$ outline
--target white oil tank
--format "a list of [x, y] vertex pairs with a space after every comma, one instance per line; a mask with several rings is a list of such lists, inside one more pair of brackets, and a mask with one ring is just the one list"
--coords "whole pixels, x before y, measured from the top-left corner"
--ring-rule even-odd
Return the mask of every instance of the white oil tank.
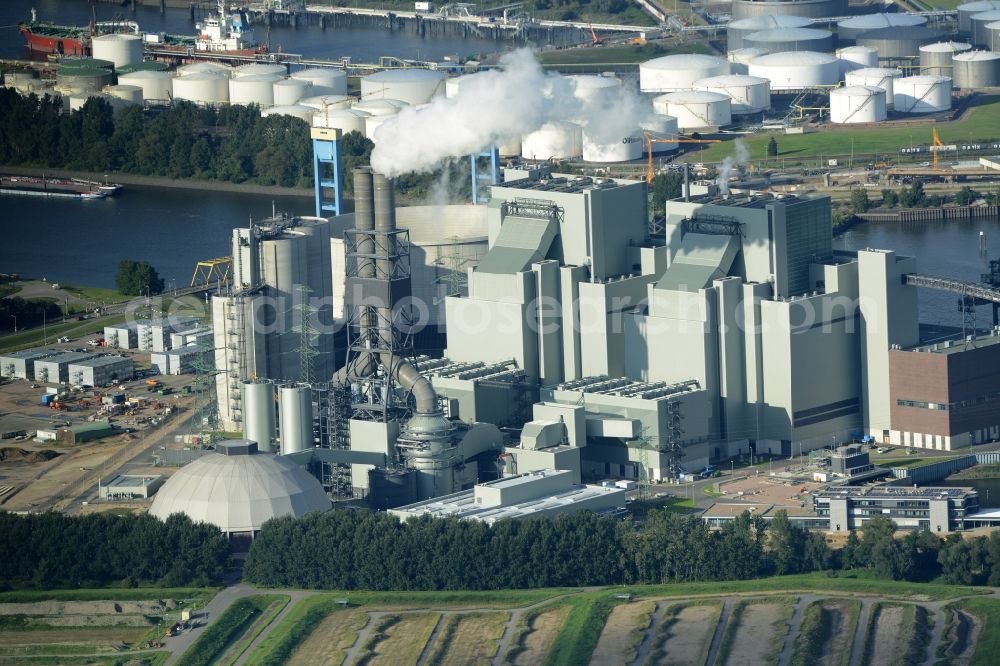
[[570, 159], [582, 156], [582, 129], [580, 125], [565, 121], [554, 121], [544, 125], [538, 130], [526, 135], [522, 139], [521, 154], [522, 158], [537, 160], [562, 159]]
[[231, 104], [257, 104], [263, 109], [274, 105], [273, 92], [273, 84], [282, 78], [279, 74], [250, 74], [229, 79], [229, 98]]
[[251, 76], [266, 75], [274, 75], [280, 78], [285, 78], [287, 71], [285, 66], [279, 64], [263, 63], [252, 63], [236, 67], [231, 73], [231, 77], [235, 79]]
[[115, 97], [134, 104], [141, 104], [143, 101], [143, 90], [139, 85], [119, 84], [105, 87], [104, 92], [113, 97]]
[[677, 119], [679, 129], [687, 129], [721, 127], [731, 124], [732, 120], [731, 99], [728, 95], [714, 92], [692, 90], [674, 92], [659, 96], [653, 99], [654, 110], [659, 113], [671, 116]]
[[261, 113], [261, 117], [266, 117], [280, 115], [296, 117], [306, 122], [307, 124], [312, 125], [313, 115], [317, 112], [311, 107], [296, 105], [276, 105], [265, 109]]
[[961, 4], [957, 6], [958, 23], [959, 32], [966, 35], [970, 35], [972, 29], [971, 16], [993, 10], [1000, 10], [1000, 0], [974, 0], [976, 1]]
[[413, 105], [428, 103], [433, 97], [444, 94], [446, 74], [442, 71], [413, 68], [396, 70], [388, 70], [362, 77], [360, 81], [362, 99], [397, 99]]
[[970, 17], [971, 27], [970, 41], [974, 46], [990, 48], [990, 30], [986, 27], [995, 22], [1000, 21], [1000, 9], [996, 9], [974, 14]]
[[847, 72], [858, 69], [878, 67], [878, 53], [876, 49], [870, 46], [850, 46], [836, 50], [836, 56], [840, 62], [841, 76], [845, 76]]
[[106, 60], [114, 63], [115, 68], [142, 62], [143, 58], [143, 46], [142, 37], [138, 35], [113, 33], [92, 37], [92, 54], [95, 59]]
[[802, 28], [808, 28], [812, 26], [812, 19], [802, 16], [793, 16], [764, 14], [730, 21], [726, 26], [727, 34], [727, 51], [730, 52], [747, 47], [746, 38], [750, 34], [766, 30], [778, 30]]
[[616, 139], [609, 139], [599, 134], [595, 134], [587, 128], [582, 129], [582, 159], [587, 162], [608, 163], [615, 163], [628, 162], [641, 159], [643, 152], [644, 135], [639, 129], [627, 136]]
[[768, 53], [767, 49], [752, 47], [746, 47], [727, 52], [727, 59], [730, 63], [730, 69], [733, 74], [747, 74], [749, 63], [755, 58], [761, 55]]
[[586, 101], [605, 101], [609, 96], [618, 94], [623, 86], [620, 79], [613, 77], [590, 75], [574, 75], [568, 77], [574, 84], [574, 95], [579, 99]]
[[886, 104], [889, 109], [894, 107], [894, 82], [903, 76], [903, 71], [893, 68], [876, 68], [859, 69], [848, 72], [845, 77], [846, 86], [874, 86], [886, 91]]
[[365, 99], [354, 104], [352, 108], [364, 111], [373, 116], [393, 115], [409, 104], [400, 100], [390, 99]]
[[768, 79], [771, 83], [771, 90], [795, 90], [815, 87], [836, 85], [840, 79], [840, 61], [830, 54], [806, 51], [799, 52], [782, 52], [763, 55], [753, 59], [749, 66], [749, 75]]
[[770, 83], [767, 79], [746, 75], [730, 74], [700, 80], [694, 83], [695, 89], [721, 93], [729, 96], [732, 100], [731, 111], [733, 115], [738, 115], [759, 113], [770, 108]]
[[362, 110], [346, 108], [324, 110], [313, 113], [313, 127], [337, 128], [346, 133], [356, 131], [363, 135], [366, 135], [366, 120], [372, 116]]
[[679, 54], [657, 58], [641, 63], [639, 69], [640, 91], [654, 93], [692, 89], [694, 82], [701, 79], [730, 73], [729, 62], [718, 57], [696, 54]]
[[142, 70], [120, 75], [118, 79], [119, 84], [123, 84], [139, 86], [142, 90], [143, 101], [150, 100], [165, 101], [171, 99], [173, 88], [173, 73], [167, 71]]
[[281, 387], [279, 393], [280, 419], [279, 423], [281, 446], [281, 453], [285, 455], [313, 448], [314, 444], [313, 429], [312, 398], [310, 388], [301, 386]]
[[[671, 116], [659, 113], [655, 113], [646, 118], [642, 123], [642, 129], [649, 133], [654, 138], [662, 139], [667, 138], [675, 138], [678, 134], [678, 123], [677, 119]], [[652, 152], [656, 154], [674, 151], [679, 148], [679, 143], [675, 142], [656, 141], [652, 143]], [[643, 145], [644, 151], [649, 146]]]
[[862, 33], [878, 29], [911, 26], [923, 26], [929, 21], [926, 17], [908, 13], [900, 12], [898, 13], [886, 13], [864, 14], [848, 18], [838, 22], [838, 36], [842, 44], [852, 43]]
[[191, 64], [179, 66], [176, 71], [177, 77], [182, 77], [195, 74], [212, 74], [223, 75], [227, 77], [231, 75], [234, 68], [223, 63], [211, 62], [196, 62]]
[[1000, 53], [995, 53], [988, 51], [969, 51], [957, 54], [953, 58], [953, 85], [957, 88], [975, 90], [1000, 86]]
[[365, 119], [365, 133], [366, 137], [376, 143], [377, 140], [375, 135], [378, 128], [385, 122], [396, 115], [395, 113], [377, 115], [368, 113], [370, 114]]
[[296, 71], [291, 74], [291, 78], [310, 82], [316, 94], [346, 95], [348, 91], [346, 71], [334, 68], [317, 67]]
[[885, 120], [887, 116], [886, 99], [886, 93], [884, 89], [872, 86], [848, 86], [834, 89], [830, 93], [830, 122], [841, 124], [852, 123], [872, 123]]
[[282, 79], [273, 83], [273, 94], [274, 104], [284, 106], [297, 104], [303, 97], [310, 96], [311, 83], [307, 81], [296, 79]]
[[951, 109], [951, 96], [952, 78], [943, 76], [921, 75], [897, 78], [894, 83], [894, 106], [896, 111], [904, 113], [927, 113], [944, 111]]
[[243, 386], [242, 402], [243, 406], [243, 430], [244, 438], [257, 442], [259, 451], [268, 452], [275, 452], [275, 442], [277, 435], [275, 422], [276, 410], [275, 411], [276, 394], [275, 385], [270, 383], [245, 382]]
[[209, 104], [225, 103], [229, 101], [229, 79], [226, 74], [203, 72], [201, 73], [193, 73], [173, 79], [173, 98], [188, 100], [196, 103]]
[[927, 75], [936, 75], [951, 76], [953, 65], [953, 57], [957, 54], [972, 50], [972, 45], [968, 43], [946, 41], [923, 45], [919, 48], [920, 58], [920, 73]]
[[833, 33], [828, 30], [819, 29], [811, 27], [801, 27], [764, 30], [747, 34], [743, 42], [747, 46], [765, 49], [769, 52], [804, 51], [833, 52], [834, 38]]

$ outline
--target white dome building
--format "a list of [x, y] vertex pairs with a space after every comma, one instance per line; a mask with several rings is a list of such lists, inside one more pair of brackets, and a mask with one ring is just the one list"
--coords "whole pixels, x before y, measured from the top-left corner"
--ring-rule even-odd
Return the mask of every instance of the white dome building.
[[331, 503], [319, 482], [307, 472], [285, 458], [257, 452], [257, 443], [247, 440], [230, 440], [216, 445], [216, 453], [206, 455], [192, 462], [174, 474], [157, 492], [149, 513], [163, 521], [174, 513], [183, 513], [196, 522], [206, 522], [217, 526], [226, 534], [258, 532], [266, 521], [272, 518], [291, 515], [296, 517], [312, 511], [325, 511], [331, 509]]

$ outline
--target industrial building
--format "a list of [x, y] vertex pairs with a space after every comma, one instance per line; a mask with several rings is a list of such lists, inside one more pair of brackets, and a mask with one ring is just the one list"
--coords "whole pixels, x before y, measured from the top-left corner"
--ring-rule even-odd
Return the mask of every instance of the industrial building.
[[70, 381], [69, 368], [70, 364], [78, 363], [85, 360], [95, 358], [95, 354], [87, 352], [65, 352], [34, 360], [34, 373], [33, 380], [41, 382], [61, 383]]
[[65, 444], [76, 444], [83, 443], [103, 438], [114, 434], [115, 430], [109, 421], [96, 421], [94, 422], [82, 423], [62, 428], [56, 430], [54, 439]]
[[118, 475], [106, 481], [99, 481], [99, 498], [107, 500], [136, 499], [149, 499], [163, 485], [164, 479], [162, 475], [134, 475], [124, 474]]
[[59, 352], [48, 350], [30, 349], [21, 351], [10, 352], [0, 355], [0, 377], [25, 379], [34, 378], [35, 374], [35, 362], [55, 355]]
[[132, 360], [126, 357], [106, 355], [69, 363], [67, 371], [70, 384], [76, 386], [100, 387], [109, 385], [117, 381], [130, 380], [134, 374], [134, 365]]
[[151, 353], [150, 357], [151, 367], [155, 368], [160, 374], [169, 375], [176, 375], [197, 372], [201, 367], [206, 367], [212, 363], [213, 350], [198, 346], [185, 346], [167, 351]]
[[871, 471], [875, 466], [871, 464], [869, 454], [861, 445], [850, 445], [836, 448], [830, 455], [830, 467], [833, 474], [844, 476], [853, 476]]
[[162, 352], [171, 349], [171, 336], [180, 332], [190, 331], [198, 327], [199, 320], [194, 316], [177, 316], [140, 321], [137, 326], [138, 350]]
[[105, 327], [104, 332], [105, 344], [107, 347], [120, 349], [138, 349], [139, 345], [138, 331], [140, 324], [144, 324], [149, 323], [149, 320], [139, 320]]
[[813, 499], [816, 516], [829, 519], [828, 530], [837, 532], [858, 529], [872, 516], [884, 516], [894, 521], [900, 529], [926, 529], [936, 533], [943, 533], [964, 529], [965, 517], [978, 512], [979, 500], [977, 492], [973, 488], [876, 486], [870, 487], [855, 487], [844, 486], [815, 493]]

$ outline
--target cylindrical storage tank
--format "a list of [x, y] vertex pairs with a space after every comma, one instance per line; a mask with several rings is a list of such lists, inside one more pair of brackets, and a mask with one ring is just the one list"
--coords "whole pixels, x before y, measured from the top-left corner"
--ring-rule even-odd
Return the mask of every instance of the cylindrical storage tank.
[[884, 89], [871, 86], [847, 86], [842, 88], [833, 89], [830, 94], [830, 121], [834, 123], [872, 123], [885, 120], [887, 116], [886, 94]]
[[178, 77], [182, 77], [197, 74], [214, 74], [229, 77], [234, 68], [223, 63], [211, 62], [196, 62], [178, 67], [176, 71]]
[[346, 95], [348, 90], [346, 72], [340, 69], [328, 68], [309, 68], [292, 73], [291, 78], [310, 82], [314, 89], [318, 91], [317, 94]]
[[362, 99], [377, 99], [384, 98], [400, 100], [415, 105], [427, 103], [435, 96], [444, 94], [446, 73], [442, 71], [413, 68], [412, 69], [388, 70], [369, 75], [360, 79]]
[[84, 93], [76, 93], [69, 95], [68, 111], [76, 111], [81, 109], [91, 97], [98, 97], [97, 93]]
[[326, 111], [314, 112], [312, 124], [314, 127], [337, 128], [346, 134], [353, 131], [366, 135], [366, 119], [372, 116], [361, 110], [346, 108], [330, 109]]
[[231, 77], [237, 79], [252, 76], [271, 75], [279, 78], [284, 78], [287, 74], [287, 70], [283, 65], [266, 63], [251, 63], [245, 65], [239, 66], [232, 70]]
[[140, 62], [143, 60], [143, 42], [141, 36], [132, 34], [120, 34], [116, 33], [96, 36], [92, 38], [91, 44], [93, 57], [103, 59], [113, 62], [116, 68]]
[[733, 0], [732, 7], [732, 18], [736, 20], [757, 16], [776, 16], [780, 15], [816, 18], [845, 16], [849, 13], [847, 0]]
[[[661, 139], [668, 138], [675, 138], [678, 134], [678, 122], [676, 118], [665, 114], [655, 113], [645, 119], [642, 123], [642, 129], [647, 131], [655, 138]], [[658, 141], [652, 143], [652, 151], [654, 155], [674, 151], [679, 148], [679, 143], [675, 142]], [[644, 145], [643, 148], [646, 149], [650, 146]]]
[[727, 95], [721, 93], [697, 90], [670, 93], [654, 98], [653, 103], [654, 111], [676, 118], [679, 129], [709, 128], [729, 125], [732, 121], [731, 98]]
[[986, 34], [984, 47], [991, 51], [1000, 52], [1000, 21], [993, 21], [982, 26]]
[[1000, 10], [1000, 0], [975, 0], [977, 1], [962, 4], [957, 7], [959, 33], [967, 35], [971, 35], [971, 16], [993, 10]]
[[382, 115], [369, 114], [365, 119], [365, 132], [366, 137], [374, 142], [377, 141], [375, 134], [379, 126], [396, 115], [394, 114], [380, 114]]
[[951, 109], [951, 92], [952, 82], [951, 77], [920, 75], [918, 76], [902, 77], [895, 80], [894, 85], [894, 104], [896, 111], [904, 113], [927, 113], [945, 111]]
[[265, 117], [280, 115], [290, 116], [299, 118], [312, 126], [313, 116], [317, 111], [311, 107], [299, 105], [276, 105], [263, 110], [260, 116]]
[[637, 129], [634, 133], [624, 137], [609, 140], [605, 137], [588, 132], [586, 127], [582, 131], [582, 159], [587, 162], [610, 163], [628, 162], [641, 159], [643, 152], [644, 137], [641, 131]]
[[445, 80], [445, 97], [452, 98], [458, 96], [461, 87], [470, 81], [474, 80], [478, 77], [484, 76], [485, 72], [479, 72], [471, 74], [463, 75], [455, 77], [451, 77]]
[[875, 48], [878, 52], [880, 59], [884, 60], [889, 59], [912, 58], [919, 56], [919, 50], [921, 46], [940, 41], [947, 36], [942, 31], [920, 26], [898, 26], [900, 27], [884, 28], [863, 32], [856, 37], [856, 44]]
[[886, 93], [886, 104], [889, 108], [894, 106], [894, 82], [903, 76], [903, 72], [899, 69], [889, 68], [865, 68], [848, 72], [845, 78], [846, 86], [868, 86], [882, 88]]
[[172, 95], [174, 75], [169, 71], [142, 70], [117, 77], [120, 84], [136, 85], [142, 88], [143, 100], [169, 100]]
[[730, 63], [730, 71], [734, 74], [747, 74], [749, 63], [756, 57], [769, 53], [764, 49], [751, 47], [747, 47], [731, 51], [727, 53], [727, 59]]
[[807, 17], [775, 15], [762, 15], [730, 21], [726, 26], [727, 38], [727, 53], [750, 46], [745, 41], [748, 35], [761, 31], [786, 29], [807, 28], [812, 25], [812, 20]]
[[263, 109], [274, 105], [273, 94], [273, 86], [276, 81], [281, 80], [280, 75], [272, 74], [252, 74], [230, 79], [228, 83], [229, 87], [229, 99], [231, 104], [257, 104]]
[[574, 83], [574, 95], [579, 99], [589, 102], [593, 101], [602, 102], [607, 101], [611, 96], [619, 94], [623, 84], [619, 78], [591, 75], [575, 75], [567, 77]]
[[313, 428], [312, 399], [310, 388], [301, 386], [281, 387], [279, 393], [280, 419], [279, 424], [281, 444], [281, 453], [284, 455], [314, 448]]
[[103, 69], [114, 71], [115, 65], [113, 61], [102, 59], [87, 57], [73, 57], [71, 58], [64, 58], [60, 60], [59, 67], [59, 73], [68, 73], [73, 70], [84, 69], [82, 70]]
[[110, 70], [101, 68], [87, 68], [81, 67], [73, 69], [70, 73], [59, 72], [57, 76], [57, 84], [71, 88], [83, 93], [95, 93], [113, 83], [113, 75]]
[[696, 90], [704, 90], [721, 93], [727, 95], [731, 98], [731, 113], [735, 115], [754, 114], [770, 109], [770, 83], [767, 79], [746, 75], [737, 75], [733, 74], [707, 78], [696, 82], [694, 86]]
[[329, 95], [316, 95], [301, 99], [297, 103], [304, 106], [308, 106], [320, 111], [324, 110], [345, 109], [350, 108], [354, 98], [346, 95], [331, 94]]
[[116, 73], [120, 76], [134, 72], [145, 71], [159, 71], [164, 72], [170, 69], [167, 63], [156, 61], [142, 61], [133, 64], [125, 65], [120, 67], [116, 67]]
[[662, 57], [640, 63], [639, 68], [640, 89], [644, 92], [667, 92], [691, 89], [694, 82], [701, 79], [730, 73], [729, 64], [726, 60], [712, 56], [693, 54], [681, 54]]
[[538, 160], [578, 158], [582, 155], [582, 129], [580, 125], [565, 121], [553, 121], [526, 135], [522, 139], [521, 154], [523, 158]]
[[858, 69], [876, 67], [878, 66], [878, 53], [876, 49], [868, 46], [856, 46], [858, 45], [838, 49], [835, 56], [840, 60], [841, 68], [841, 77], [845, 76], [847, 72]]
[[771, 90], [793, 90], [821, 86], [837, 85], [840, 78], [840, 61], [830, 54], [810, 52], [783, 52], [763, 55], [752, 60], [749, 66], [749, 75], [771, 80]]
[[143, 100], [143, 89], [137, 85], [120, 84], [108, 86], [103, 91], [113, 97], [121, 99], [130, 103], [141, 104]]
[[391, 99], [374, 99], [370, 100], [365, 99], [353, 105], [353, 108], [366, 112], [373, 116], [393, 115], [403, 108], [408, 105], [403, 101]]
[[859, 35], [868, 31], [886, 28], [895, 28], [909, 26], [921, 26], [926, 25], [928, 21], [926, 17], [904, 13], [875, 13], [856, 16], [839, 21], [837, 25], [837, 35], [841, 45], [848, 45], [856, 40]]
[[275, 441], [277, 437], [275, 413], [276, 390], [274, 384], [268, 383], [246, 382], [243, 386], [242, 404], [243, 408], [243, 438], [257, 442], [259, 451], [268, 452], [275, 452]]
[[812, 28], [783, 28], [760, 31], [748, 34], [744, 39], [746, 46], [764, 49], [770, 52], [806, 51], [825, 52], [833, 52], [834, 38], [832, 31]]
[[973, 45], [986, 48], [990, 48], [990, 32], [987, 26], [992, 23], [1000, 21], [1000, 8], [975, 14], [970, 17], [970, 40]]
[[283, 79], [273, 82], [273, 97], [275, 105], [292, 105], [296, 104], [304, 97], [311, 96], [311, 82], [297, 79]]
[[193, 73], [173, 79], [173, 98], [187, 100], [198, 103], [209, 104], [229, 102], [229, 77], [222, 73], [215, 73], [203, 72], [201, 73]]
[[987, 51], [970, 51], [963, 53], [956, 54], [953, 59], [953, 85], [957, 88], [973, 90], [1000, 86], [1000, 54]]
[[961, 53], [971, 50], [971, 44], [948, 41], [924, 45], [919, 48], [921, 73], [927, 75], [935, 75], [952, 76], [952, 61], [955, 54]]

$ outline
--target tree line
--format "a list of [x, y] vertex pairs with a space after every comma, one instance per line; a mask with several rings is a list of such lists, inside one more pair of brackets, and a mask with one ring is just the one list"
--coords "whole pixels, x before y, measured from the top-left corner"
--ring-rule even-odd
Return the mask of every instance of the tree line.
[[229, 556], [228, 541], [215, 526], [193, 523], [185, 516], [175, 515], [163, 522], [150, 515], [116, 515], [105, 513], [75, 517], [53, 512], [23, 515], [0, 512], [0, 585], [7, 587], [24, 587], [42, 589], [92, 587], [115, 585], [206, 586], [220, 580]]

